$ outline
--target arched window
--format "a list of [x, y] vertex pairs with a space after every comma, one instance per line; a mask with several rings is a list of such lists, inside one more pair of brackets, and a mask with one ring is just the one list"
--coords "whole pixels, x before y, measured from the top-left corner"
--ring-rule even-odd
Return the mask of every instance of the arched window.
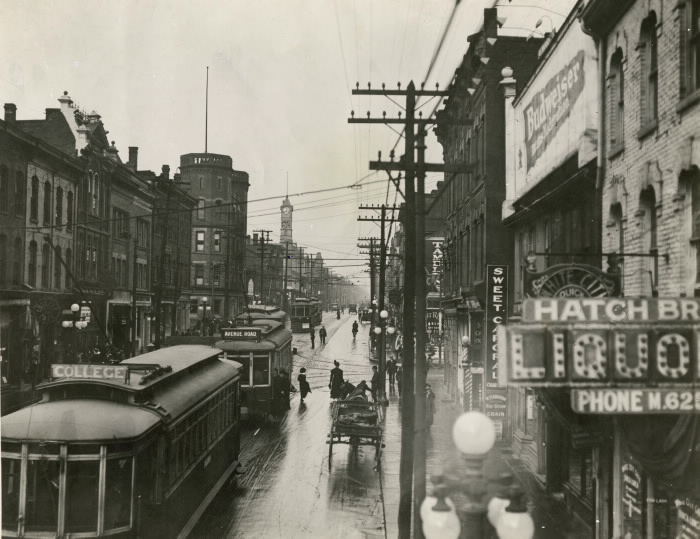
[[72, 250], [67, 247], [64, 260], [67, 268], [65, 275], [65, 288], [70, 289], [72, 284], [71, 282], [71, 278], [70, 274], [73, 270], [72, 259]]
[[[654, 254], [658, 253], [657, 244], [657, 234], [656, 201], [654, 188], [649, 186], [640, 193], [640, 198], [639, 203], [641, 216], [642, 234], [642, 251]], [[656, 292], [656, 288], [658, 271], [656, 258], [650, 257], [643, 259], [645, 262], [644, 272], [648, 274], [648, 278], [644, 277], [643, 282], [645, 283], [643, 290], [647, 295], [651, 295]]]
[[66, 225], [67, 231], [72, 232], [73, 220], [73, 211], [74, 213], [73, 204], [73, 192], [69, 190], [67, 194], [66, 217]]
[[0, 286], [5, 286], [7, 279], [8, 243], [7, 236], [3, 234], [0, 234]]
[[62, 275], [61, 252], [61, 246], [56, 246], [54, 254], [54, 288], [58, 289], [62, 289]]
[[37, 266], [37, 260], [38, 246], [35, 240], [30, 241], [29, 250], [28, 275], [27, 281], [29, 285], [36, 288]]
[[23, 215], [25, 211], [24, 203], [25, 197], [25, 192], [24, 175], [21, 171], [17, 171], [15, 177], [14, 189], [14, 193], [15, 215]]
[[44, 190], [43, 197], [44, 195], [43, 204], [43, 224], [51, 224], [50, 216], [51, 212], [51, 191], [52, 191], [50, 182], [46, 181], [44, 184]]
[[22, 240], [20, 237], [16, 237], [14, 242], [13, 257], [13, 283], [18, 285], [21, 283], [22, 265], [22, 257], [23, 251], [22, 244]]
[[50, 286], [50, 248], [47, 242], [43, 244], [42, 251], [41, 281], [41, 285], [43, 289], [48, 289]]
[[56, 191], [56, 220], [55, 224], [59, 227], [63, 226], [62, 225], [63, 219], [63, 189], [59, 186]]
[[30, 209], [30, 219], [34, 222], [38, 222], [38, 210], [39, 188], [39, 180], [35, 175], [32, 178], [31, 192]]
[[641, 126], [642, 130], [648, 129], [657, 119], [658, 74], [657, 57], [656, 16], [652, 11], [649, 16], [642, 23], [640, 35], [640, 98]]
[[624, 253], [624, 233], [622, 221], [623, 217], [622, 207], [620, 203], [615, 203], [610, 208], [608, 225], [610, 229], [611, 246], [610, 251], [619, 254]]
[[624, 142], [624, 87], [623, 56], [622, 51], [619, 47], [611, 57], [609, 77], [611, 82], [610, 87], [610, 134], [611, 150], [621, 148]]
[[0, 165], [0, 211], [7, 211], [9, 203], [9, 183], [8, 170], [5, 165]]

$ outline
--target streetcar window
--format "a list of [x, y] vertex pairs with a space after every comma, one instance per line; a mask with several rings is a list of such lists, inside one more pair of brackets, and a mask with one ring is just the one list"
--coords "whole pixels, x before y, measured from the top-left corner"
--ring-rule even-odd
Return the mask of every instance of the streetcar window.
[[97, 528], [98, 507], [99, 461], [67, 461], [67, 486], [66, 495], [65, 532], [94, 532]]
[[253, 374], [253, 385], [269, 385], [269, 357], [265, 356], [265, 357], [254, 357]]
[[132, 475], [132, 458], [115, 459], [107, 459], [106, 476], [106, 481], [104, 515], [105, 529], [119, 528], [130, 524], [131, 493]]
[[21, 443], [13, 443], [2, 441], [0, 448], [1, 452], [14, 453], [19, 454], [21, 451]]
[[29, 460], [27, 468], [27, 488], [25, 518], [25, 527], [27, 531], [56, 531], [58, 520], [59, 480], [59, 462], [43, 460]]
[[68, 445], [68, 451], [70, 455], [93, 455], [98, 459], [100, 452], [100, 445], [94, 444], [79, 444], [75, 445]]
[[245, 386], [250, 385], [249, 373], [250, 363], [250, 358], [247, 354], [246, 356], [240, 356], [228, 358], [240, 363], [242, 366], [240, 370], [241, 384]]
[[19, 506], [20, 459], [2, 458], [2, 513], [3, 527], [7, 529], [16, 529]]
[[[29, 443], [28, 446], [28, 452], [30, 455], [43, 456], [53, 455], [58, 456], [60, 451], [60, 447], [58, 444], [36, 443]], [[97, 452], [99, 453], [99, 449]]]

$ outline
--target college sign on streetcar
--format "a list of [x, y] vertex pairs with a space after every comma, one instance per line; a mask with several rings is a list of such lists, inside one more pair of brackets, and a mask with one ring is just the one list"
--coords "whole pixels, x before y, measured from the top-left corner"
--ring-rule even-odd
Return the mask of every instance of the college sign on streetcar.
[[686, 412], [700, 409], [698, 394], [692, 390], [700, 384], [700, 301], [694, 298], [572, 298], [568, 299], [539, 298], [524, 300], [522, 323], [499, 327], [500, 383], [533, 387], [566, 387], [576, 389], [572, 393], [572, 406], [575, 411], [586, 413], [653, 413]]
[[92, 379], [125, 379], [128, 371], [128, 366], [95, 364], [52, 364], [51, 367], [52, 378], [56, 379], [65, 378]]

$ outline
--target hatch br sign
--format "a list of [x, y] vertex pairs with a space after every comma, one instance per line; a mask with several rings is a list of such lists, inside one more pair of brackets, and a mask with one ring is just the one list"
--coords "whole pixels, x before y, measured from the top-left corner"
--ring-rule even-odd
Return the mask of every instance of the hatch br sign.
[[523, 301], [523, 322], [499, 328], [499, 350], [506, 352], [499, 355], [502, 365], [500, 382], [533, 387], [583, 387], [668, 386], [677, 389], [694, 386], [700, 382], [700, 301], [694, 298], [571, 298], [567, 299], [537, 298]]

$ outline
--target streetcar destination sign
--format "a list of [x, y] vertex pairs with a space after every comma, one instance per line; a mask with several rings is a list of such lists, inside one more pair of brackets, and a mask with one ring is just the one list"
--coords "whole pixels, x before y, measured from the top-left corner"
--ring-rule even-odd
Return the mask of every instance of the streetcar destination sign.
[[128, 366], [94, 364], [51, 364], [52, 378], [68, 378], [91, 379], [125, 379], [128, 370]]
[[499, 383], [537, 387], [564, 387], [577, 388], [641, 386], [645, 384], [662, 387], [683, 388], [700, 384], [700, 300], [693, 298], [572, 298], [566, 299], [539, 298], [523, 300], [523, 323], [509, 324], [499, 328]]
[[604, 388], [600, 389], [572, 389], [571, 398], [572, 409], [577, 413], [596, 414], [634, 414], [695, 413], [700, 411], [700, 390], [694, 389], [674, 389], [662, 388], [658, 389], [646, 388]]
[[245, 340], [260, 341], [262, 334], [263, 328], [259, 327], [240, 327], [236, 328], [222, 328], [222, 340]]

